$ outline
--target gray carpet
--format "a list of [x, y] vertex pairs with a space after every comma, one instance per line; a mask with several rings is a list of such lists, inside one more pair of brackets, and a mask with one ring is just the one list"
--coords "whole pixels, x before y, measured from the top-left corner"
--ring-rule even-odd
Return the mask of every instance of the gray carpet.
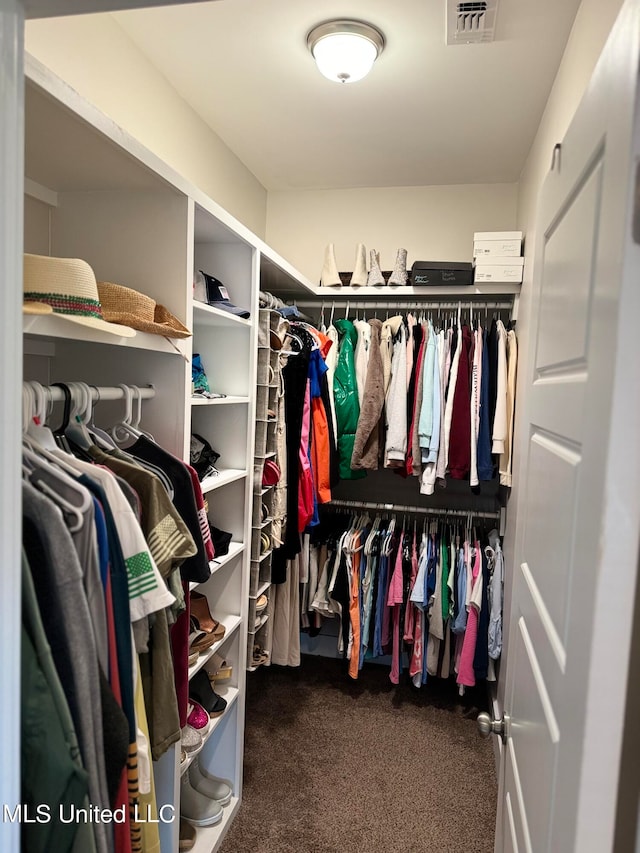
[[357, 683], [350, 682], [341, 661], [304, 656], [300, 669], [263, 668], [248, 676], [247, 715], [243, 804], [221, 849], [221, 853], [403, 853], [431, 850], [435, 853], [492, 853], [497, 790], [492, 745], [478, 737], [475, 720], [480, 705], [484, 705], [484, 692], [478, 688], [460, 700], [455, 685], [432, 680], [419, 691], [406, 684], [391, 686], [386, 667], [366, 665]]

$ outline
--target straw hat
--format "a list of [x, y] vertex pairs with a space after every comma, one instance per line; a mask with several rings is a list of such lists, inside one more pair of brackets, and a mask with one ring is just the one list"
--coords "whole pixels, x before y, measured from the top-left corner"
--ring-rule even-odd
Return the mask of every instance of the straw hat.
[[27, 314], [48, 314], [53, 313], [69, 321], [113, 334], [122, 337], [134, 337], [136, 332], [126, 326], [116, 326], [105, 321], [99, 299], [95, 275], [90, 265], [81, 259], [57, 258], [24, 253], [23, 289], [23, 312]]
[[127, 287], [109, 282], [99, 282], [97, 286], [102, 305], [104, 318], [110, 322], [124, 324], [140, 331], [172, 338], [185, 338], [191, 336], [191, 332], [173, 315], [165, 307], [146, 295]]

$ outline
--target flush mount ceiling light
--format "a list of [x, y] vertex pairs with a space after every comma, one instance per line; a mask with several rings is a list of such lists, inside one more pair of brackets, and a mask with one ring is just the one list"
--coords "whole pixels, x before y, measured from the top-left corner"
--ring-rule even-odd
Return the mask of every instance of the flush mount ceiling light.
[[362, 79], [369, 73], [384, 47], [385, 41], [383, 34], [376, 28], [364, 22], [349, 20], [335, 20], [318, 25], [311, 30], [307, 37], [307, 45], [315, 60], [321, 73], [330, 80], [341, 83], [351, 83]]

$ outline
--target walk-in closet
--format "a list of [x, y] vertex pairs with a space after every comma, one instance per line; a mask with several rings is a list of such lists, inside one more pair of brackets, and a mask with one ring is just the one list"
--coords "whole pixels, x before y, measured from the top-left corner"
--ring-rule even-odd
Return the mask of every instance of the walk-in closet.
[[639, 774], [636, 755], [640, 455], [638, 159], [640, 155], [640, 0], [544, 0], [529, 8], [514, 0], [334, 4], [323, 9], [289, 0], [0, 0], [0, 315], [2, 596], [0, 600], [0, 850], [4, 853], [278, 853], [463, 850], [481, 853], [624, 853], [637, 849]]

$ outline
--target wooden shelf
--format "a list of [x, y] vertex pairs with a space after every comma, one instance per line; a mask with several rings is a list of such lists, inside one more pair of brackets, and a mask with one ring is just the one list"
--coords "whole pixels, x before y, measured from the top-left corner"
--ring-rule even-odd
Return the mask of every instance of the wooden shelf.
[[225, 326], [229, 325], [235, 327], [239, 326], [241, 327], [250, 328], [252, 324], [251, 319], [243, 318], [219, 308], [194, 300], [193, 305], [193, 319], [194, 325], [219, 326]]
[[200, 670], [239, 627], [242, 620], [240, 616], [228, 615], [218, 620], [224, 625], [226, 629], [224, 637], [201, 654], [195, 664], [189, 668], [189, 681]]
[[205, 478], [200, 484], [203, 494], [209, 493], [228, 484], [247, 477], [247, 471], [240, 469], [224, 469], [219, 471], [218, 475]]
[[[245, 550], [245, 544], [238, 542], [231, 542], [229, 546], [229, 550], [227, 554], [219, 558], [215, 558], [209, 562], [209, 565], [211, 573], [210, 577], [212, 576], [221, 569], [235, 557]], [[202, 583], [194, 582], [190, 582], [189, 586], [191, 591], [207, 583], [209, 579], [208, 579]]]
[[211, 399], [196, 397], [191, 397], [191, 406], [197, 406], [230, 405], [249, 405], [249, 397], [229, 395], [225, 397]]

